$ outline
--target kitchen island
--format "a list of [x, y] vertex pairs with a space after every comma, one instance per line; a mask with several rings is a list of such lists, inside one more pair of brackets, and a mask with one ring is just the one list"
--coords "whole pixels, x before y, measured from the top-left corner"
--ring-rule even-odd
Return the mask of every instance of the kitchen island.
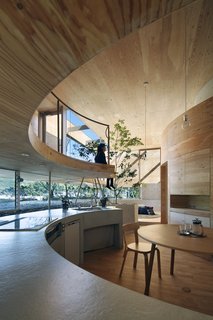
[[[183, 320], [194, 319], [199, 320], [212, 319], [212, 317], [153, 299], [111, 283], [91, 274], [65, 259], [52, 249], [46, 240], [45, 234], [47, 226], [38, 231], [27, 232], [21, 231], [0, 231], [0, 272], [1, 276], [0, 281], [0, 295], [1, 319], [4, 320], [71, 320], [92, 320], [97, 319], [104, 320], [135, 319], [145, 319], [149, 320], [158, 319], [166, 319]], [[79, 217], [84, 213], [71, 210], [64, 212], [60, 209], [38, 213], [30, 213], [31, 216], [39, 214], [43, 216], [45, 214], [62, 221], [66, 221], [70, 217]], [[100, 211], [100, 214], [106, 214], [110, 211]], [[85, 213], [89, 216], [90, 212]]]

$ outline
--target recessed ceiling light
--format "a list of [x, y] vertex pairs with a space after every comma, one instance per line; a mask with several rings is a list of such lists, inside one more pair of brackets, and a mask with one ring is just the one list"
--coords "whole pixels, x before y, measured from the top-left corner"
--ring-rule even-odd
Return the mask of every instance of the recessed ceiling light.
[[21, 153], [21, 156], [25, 157], [29, 157], [30, 155], [27, 153]]

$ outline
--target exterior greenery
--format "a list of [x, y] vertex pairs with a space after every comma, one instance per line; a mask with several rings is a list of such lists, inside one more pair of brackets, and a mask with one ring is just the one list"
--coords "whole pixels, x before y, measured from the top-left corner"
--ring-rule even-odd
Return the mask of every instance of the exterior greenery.
[[[132, 137], [123, 120], [119, 120], [114, 126], [113, 130], [110, 133], [110, 163], [115, 165], [116, 176], [114, 180], [115, 190], [106, 192], [107, 197], [124, 198], [139, 198], [140, 191], [139, 187], [135, 187], [130, 184], [137, 175], [137, 170], [133, 169], [132, 162], [139, 157], [138, 153], [132, 151], [132, 148], [142, 145], [141, 139], [137, 137]], [[79, 201], [87, 201], [86, 203], [97, 201], [98, 196], [96, 187], [92, 185], [83, 184], [79, 193], [79, 186], [71, 183], [61, 183], [51, 182], [51, 207], [60, 207], [65, 199], [69, 199], [69, 203], [71, 206], [75, 204], [75, 200], [78, 194]], [[20, 209], [24, 211], [32, 209], [42, 209], [47, 208], [48, 204], [49, 190], [49, 183], [46, 178], [42, 181], [38, 181], [35, 176], [35, 181], [32, 173], [32, 180], [25, 180], [20, 183]], [[4, 210], [15, 210], [15, 171], [0, 169], [0, 212]], [[93, 161], [96, 154], [98, 144], [103, 141], [97, 140], [88, 143], [84, 146], [79, 144], [75, 146], [75, 152], [78, 153], [79, 157], [87, 161]]]
[[[139, 159], [139, 154], [132, 151], [133, 147], [141, 147], [143, 144], [140, 138], [136, 137], [132, 137], [130, 130], [127, 127], [124, 120], [120, 120], [116, 123], [115, 123], [112, 131], [110, 131], [110, 163], [115, 165], [115, 169], [116, 175], [114, 184], [116, 187], [114, 194], [116, 198], [121, 197], [125, 192], [123, 194], [123, 189], [126, 185], [131, 186], [132, 192], [129, 194], [139, 197], [139, 186], [131, 185], [133, 178], [137, 176], [137, 169], [133, 168], [132, 164], [134, 160]], [[97, 147], [101, 140], [98, 140], [89, 142], [85, 145], [76, 146], [75, 152], [77, 152], [81, 158], [91, 162], [91, 154], [94, 158], [96, 153]]]

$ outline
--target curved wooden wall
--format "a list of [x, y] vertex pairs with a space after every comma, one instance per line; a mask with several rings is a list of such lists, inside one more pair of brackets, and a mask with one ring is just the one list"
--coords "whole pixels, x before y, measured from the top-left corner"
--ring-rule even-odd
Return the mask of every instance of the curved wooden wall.
[[[202, 70], [198, 85], [198, 90], [203, 89], [203, 85], [209, 78], [212, 68], [206, 68], [207, 51], [212, 52], [205, 45], [205, 40], [211, 37], [211, 21], [210, 17], [212, 0], [179, 0], [173, 1], [167, 0], [109, 1], [92, 0], [88, 1], [77, 0], [61, 1], [54, 0], [48, 1], [5, 1], [1, 1], [0, 16], [1, 53], [0, 84], [1, 95], [0, 104], [0, 143], [1, 147], [0, 168], [13, 169], [30, 172], [47, 174], [49, 168], [53, 167], [54, 162], [49, 162], [34, 150], [29, 142], [28, 127], [35, 109], [53, 88], [72, 72], [121, 39], [146, 25], [152, 25], [160, 19], [168, 21], [160, 30], [158, 26], [144, 38], [148, 41], [145, 50], [148, 56], [151, 48], [157, 58], [159, 56], [158, 47], [160, 51], [168, 43], [169, 53], [176, 52], [176, 47], [171, 51], [170, 36], [171, 30], [175, 37], [173, 29], [174, 21], [169, 17], [172, 12], [177, 12], [182, 8], [193, 5], [194, 8], [191, 21], [195, 25], [193, 37], [193, 47], [191, 52], [194, 58], [197, 73], [197, 61], [201, 61]], [[124, 59], [124, 67], [129, 66], [132, 86], [136, 86], [135, 77], [131, 76], [132, 62], [135, 58], [128, 60]], [[155, 43], [157, 34], [161, 34], [165, 30], [165, 40], [156, 47]], [[128, 118], [132, 107], [140, 104], [144, 100], [139, 97], [138, 103], [130, 100], [130, 107], [126, 108]], [[83, 94], [78, 81], [74, 83], [78, 85], [80, 92], [80, 97], [84, 97], [84, 101], [90, 103], [90, 97]], [[121, 95], [120, 102], [115, 99], [115, 105], [121, 105], [127, 101], [126, 96]], [[61, 175], [63, 170], [56, 165], [54, 171]], [[106, 108], [106, 101], [112, 99], [108, 92], [103, 106]], [[127, 43], [126, 48], [129, 53], [133, 47]], [[98, 92], [104, 96], [104, 86]], [[22, 153], [29, 154], [28, 159], [23, 158]], [[178, 32], [178, 39], [182, 39], [182, 33]], [[183, 30], [183, 24], [181, 20], [179, 29]], [[140, 41], [138, 46], [144, 47], [144, 43]], [[124, 108], [119, 111], [123, 118]], [[110, 67], [106, 66], [102, 71], [103, 73]], [[139, 54], [140, 64], [144, 61]], [[202, 49], [202, 56], [196, 48]], [[201, 34], [202, 42], [197, 41]], [[137, 111], [132, 113], [138, 118]], [[147, 58], [144, 63], [147, 70]], [[110, 114], [113, 114], [114, 109], [110, 109]], [[169, 88], [164, 83], [162, 87]], [[169, 55], [169, 62], [173, 55]], [[177, 65], [175, 58], [173, 65]], [[102, 106], [98, 104], [100, 112]], [[141, 130], [141, 123], [137, 130]], [[94, 97], [93, 90], [90, 96]], [[163, 79], [161, 74], [158, 79]], [[153, 63], [153, 55], [150, 62]], [[154, 66], [154, 72], [158, 68]], [[160, 95], [154, 90], [154, 94]], [[205, 21], [204, 28], [201, 27]], [[117, 56], [119, 61], [121, 56]], [[171, 74], [175, 77], [175, 72]], [[140, 86], [138, 91], [142, 91]], [[44, 162], [46, 166], [41, 166]], [[177, 44], [178, 48], [182, 47]]]
[[187, 111], [188, 116], [191, 124], [188, 128], [182, 130], [183, 114], [170, 123], [163, 133], [161, 147], [162, 145], [162, 163], [166, 161], [177, 157], [178, 156], [191, 152], [207, 148], [213, 148], [213, 97], [210, 98]]
[[[144, 139], [144, 81], [149, 81], [147, 122], [149, 126], [147, 137], [147, 147], [160, 147], [159, 138], [165, 126], [178, 116], [184, 106], [184, 39], [185, 11], [187, 15], [187, 66], [188, 91], [187, 108], [210, 97], [209, 91], [212, 87], [212, 43], [213, 4], [212, 0], [164, 0], [160, 1], [148, 0], [123, 1], [119, 0], [102, 0], [26, 1], [10, 1], [2, 0], [0, 8], [0, 75], [0, 168], [10, 169], [47, 175], [49, 170], [65, 177], [70, 174], [70, 167], [62, 167], [43, 157], [29, 144], [28, 129], [33, 113], [47, 95], [71, 73], [72, 77], [67, 90], [61, 89], [57, 94], [63, 100], [77, 109], [80, 113], [112, 125], [119, 119], [127, 119], [127, 126], [134, 129], [132, 133]], [[28, 154], [29, 158], [24, 158], [22, 154]]]
[[[209, 199], [209, 207], [211, 222], [213, 226], [213, 96], [211, 98], [199, 104], [191, 109], [187, 112], [191, 125], [184, 129], [182, 127], [183, 117], [181, 116], [174, 120], [164, 131], [162, 139], [162, 163], [168, 163], [169, 194], [177, 195], [198, 196], [203, 196]], [[205, 204], [202, 204], [205, 208]]]

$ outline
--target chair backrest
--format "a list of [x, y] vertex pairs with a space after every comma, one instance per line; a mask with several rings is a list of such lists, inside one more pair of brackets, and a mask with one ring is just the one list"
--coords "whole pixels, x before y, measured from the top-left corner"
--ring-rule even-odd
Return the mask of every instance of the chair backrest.
[[123, 233], [125, 246], [127, 246], [129, 241], [128, 242], [128, 238], [127, 235], [132, 234], [134, 234], [134, 238], [136, 243], [138, 243], [138, 232], [137, 232], [140, 226], [138, 222], [134, 222], [136, 223], [132, 223], [126, 224], [122, 226], [123, 230]]

